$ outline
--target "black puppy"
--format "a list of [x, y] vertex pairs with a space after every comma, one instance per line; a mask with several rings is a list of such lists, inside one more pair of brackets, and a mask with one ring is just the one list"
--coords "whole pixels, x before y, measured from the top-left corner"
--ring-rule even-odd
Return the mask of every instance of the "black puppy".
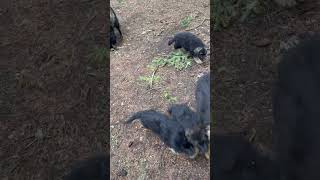
[[122, 33], [120, 29], [120, 25], [117, 17], [113, 9], [110, 6], [110, 48], [114, 48], [116, 44], [120, 42], [122, 38]]
[[209, 139], [207, 135], [207, 131], [206, 127], [201, 124], [199, 120], [199, 115], [188, 107], [187, 104], [175, 104], [168, 108], [168, 113], [182, 125], [185, 130], [185, 134], [188, 141], [192, 143], [196, 148], [198, 148], [201, 154], [205, 154], [208, 150], [209, 143]]
[[276, 159], [280, 165], [281, 175], [281, 179], [288, 180], [320, 179], [320, 173], [317, 171], [320, 166], [320, 123], [319, 119], [320, 115], [320, 35], [316, 34], [302, 42], [295, 47], [287, 51], [284, 55], [279, 65], [279, 78], [275, 85], [273, 101], [274, 121], [274, 134]]
[[213, 169], [213, 173], [211, 173], [212, 179], [221, 180], [277, 180], [277, 169], [273, 161], [269, 158], [258, 151], [258, 150], [242, 137], [239, 135], [231, 134], [233, 135], [223, 135], [214, 135], [211, 141], [213, 148], [211, 162]]
[[207, 53], [207, 51], [203, 42], [198, 37], [193, 34], [189, 32], [179, 32], [175, 34], [174, 37], [169, 40], [168, 45], [170, 46], [173, 42], [174, 44], [174, 48], [176, 49], [183, 48], [188, 52], [189, 52], [192, 57], [196, 57], [202, 60], [206, 57]]
[[196, 101], [197, 111], [200, 115], [200, 119], [204, 125], [209, 126], [210, 126], [210, 115], [211, 111], [210, 104], [210, 75], [211, 74], [207, 73], [202, 76], [201, 76], [197, 82], [195, 96]]
[[[202, 76], [201, 76], [197, 82], [195, 95], [197, 110], [197, 112], [200, 116], [200, 124], [202, 124], [202, 126], [206, 127], [207, 133], [206, 131], [207, 136], [209, 139], [210, 141], [210, 125], [211, 121], [210, 117], [211, 113], [210, 100], [210, 75], [211, 74], [207, 73]], [[209, 158], [210, 151], [210, 147], [206, 153], [206, 157]]]
[[97, 155], [97, 156], [89, 158], [90, 159], [83, 160], [75, 164], [73, 168], [70, 173], [66, 175], [63, 179], [66, 180], [107, 180], [109, 177], [109, 167], [108, 156], [106, 155]]
[[144, 110], [146, 111], [141, 111], [134, 114], [126, 121], [126, 123], [130, 123], [134, 120], [136, 119], [140, 119], [141, 124], [146, 128], [151, 130], [154, 133], [158, 135], [163, 142], [173, 150], [173, 152], [178, 153], [183, 153], [187, 155], [191, 158], [193, 158], [197, 155], [197, 151], [195, 147], [187, 140], [183, 126], [175, 119], [174, 118], [170, 118], [164, 114], [161, 113], [154, 110]]

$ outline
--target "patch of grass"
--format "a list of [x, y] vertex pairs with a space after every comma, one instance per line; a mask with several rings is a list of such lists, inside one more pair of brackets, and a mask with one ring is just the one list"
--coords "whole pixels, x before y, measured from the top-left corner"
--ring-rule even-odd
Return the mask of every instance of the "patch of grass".
[[166, 59], [166, 64], [167, 62], [168, 66], [172, 66], [177, 70], [182, 70], [192, 66], [192, 59], [188, 57], [188, 55], [184, 53], [180, 50], [173, 52], [169, 55], [168, 59]]
[[170, 67], [174, 67], [175, 69], [180, 71], [181, 70], [187, 69], [188, 67], [192, 66], [192, 59], [188, 57], [188, 55], [180, 50], [179, 50], [172, 52], [169, 56], [165, 57], [155, 58], [148, 67], [149, 68], [152, 70], [156, 69], [160, 67], [163, 67], [167, 65]]
[[151, 88], [153, 85], [153, 84], [157, 83], [161, 80], [160, 76], [155, 76], [149, 75], [151, 76], [141, 76], [140, 75], [139, 80], [143, 82], [148, 86]]
[[89, 55], [89, 57], [91, 65], [101, 67], [101, 66], [105, 66], [106, 64], [106, 62], [108, 54], [108, 49], [106, 48], [95, 48]]
[[163, 96], [167, 102], [171, 103], [175, 103], [177, 101], [177, 97], [173, 96], [170, 92], [166, 90], [166, 91], [163, 92]]
[[155, 75], [158, 69], [167, 65], [173, 67], [177, 70], [183, 70], [191, 66], [192, 64], [192, 59], [188, 57], [188, 55], [184, 53], [180, 50], [173, 52], [167, 57], [159, 57], [154, 59], [147, 67], [148, 68], [152, 71], [152, 75], [148, 76], [140, 76], [139, 79], [141, 81], [148, 85], [149, 88], [153, 88], [152, 87], [154, 83], [158, 83], [161, 79], [160, 76], [157, 76]]
[[147, 66], [147, 67], [153, 71], [157, 69], [166, 65], [167, 63], [167, 59], [166, 59], [162, 57], [158, 58], [154, 58], [156, 59], [152, 60], [151, 64]]
[[193, 17], [189, 15], [185, 17], [180, 23], [180, 24], [183, 28], [187, 28], [190, 24], [193, 19]]

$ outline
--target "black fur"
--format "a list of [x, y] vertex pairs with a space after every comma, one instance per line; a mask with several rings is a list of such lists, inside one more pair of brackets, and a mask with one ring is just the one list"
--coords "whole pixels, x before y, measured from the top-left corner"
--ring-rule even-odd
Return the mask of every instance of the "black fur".
[[200, 115], [200, 119], [205, 126], [210, 126], [210, 116], [211, 112], [210, 103], [210, 75], [211, 74], [207, 73], [202, 76], [201, 76], [197, 82], [195, 96], [196, 99], [197, 111]]
[[108, 156], [106, 155], [97, 155], [99, 156], [92, 157], [88, 159], [76, 163], [70, 173], [66, 175], [63, 179], [66, 180], [105, 180], [109, 179], [109, 167]]
[[183, 126], [173, 118], [169, 118], [169, 117], [161, 113], [154, 110], [144, 110], [146, 111], [141, 111], [134, 114], [126, 121], [126, 123], [130, 123], [134, 120], [139, 118], [141, 123], [145, 128], [149, 129], [160, 137], [161, 140], [168, 146], [178, 153], [183, 153], [189, 156], [190, 157], [194, 157], [197, 152], [196, 151], [193, 145], [187, 140]]
[[201, 154], [205, 154], [208, 150], [209, 143], [209, 139], [207, 135], [207, 131], [205, 126], [202, 126], [199, 119], [199, 115], [188, 107], [187, 104], [175, 104], [168, 108], [168, 113], [182, 125], [185, 130], [185, 133], [188, 140], [190, 142], [197, 148], [198, 148]]
[[[189, 52], [192, 57], [197, 57], [202, 60], [206, 57], [207, 53], [207, 51], [203, 42], [198, 37], [193, 34], [189, 32], [179, 32], [175, 34], [173, 38], [169, 40], [168, 45], [172, 45], [170, 44], [174, 43], [174, 48], [176, 49], [183, 48], [188, 52]], [[200, 50], [198, 51], [197, 52], [197, 47]]]
[[173, 104], [167, 110], [170, 115], [175, 119], [186, 129], [191, 129], [199, 124], [199, 117], [197, 113], [191, 110], [187, 104]]
[[117, 17], [113, 9], [110, 6], [110, 48], [114, 48], [116, 44], [120, 42], [122, 38], [122, 33], [121, 31], [119, 22]]
[[275, 124], [274, 125], [274, 134], [276, 159], [280, 165], [282, 175], [281, 176], [283, 180], [313, 180], [320, 179], [320, 174], [318, 170], [320, 166], [320, 104], [320, 35], [314, 35], [313, 37], [300, 43], [295, 47], [287, 51], [279, 65], [279, 77], [274, 90], [273, 104]]
[[266, 156], [261, 153], [247, 141], [240, 136], [236, 135], [223, 135], [214, 135], [211, 141], [213, 148], [211, 162], [213, 170], [211, 174], [211, 179], [220, 180], [278, 180], [274, 177], [278, 177], [277, 170], [273, 161]]

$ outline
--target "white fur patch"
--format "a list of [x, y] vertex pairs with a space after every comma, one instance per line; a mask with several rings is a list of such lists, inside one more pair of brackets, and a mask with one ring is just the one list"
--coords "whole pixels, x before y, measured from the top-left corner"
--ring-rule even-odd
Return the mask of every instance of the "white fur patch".
[[195, 57], [194, 60], [197, 64], [202, 64], [204, 62], [201, 60], [197, 57]]
[[170, 148], [169, 148], [172, 152], [174, 154], [178, 154], [174, 149]]

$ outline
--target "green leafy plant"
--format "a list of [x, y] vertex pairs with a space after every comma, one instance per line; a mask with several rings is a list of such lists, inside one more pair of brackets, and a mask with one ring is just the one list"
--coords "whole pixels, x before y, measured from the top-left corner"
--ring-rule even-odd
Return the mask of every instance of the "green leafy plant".
[[183, 28], [187, 28], [190, 24], [193, 19], [193, 17], [189, 15], [185, 17], [180, 23], [180, 24]]
[[155, 75], [158, 69], [167, 65], [170, 67], [174, 67], [177, 70], [182, 70], [187, 68], [191, 66], [192, 64], [192, 59], [189, 58], [187, 54], [184, 53], [180, 50], [173, 52], [167, 57], [160, 57], [153, 59], [151, 63], [147, 66], [152, 72], [152, 75], [148, 76], [141, 76], [140, 75], [139, 80], [144, 82], [151, 88], [153, 85], [154, 84], [159, 82], [160, 80], [160, 76], [157, 76]]
[[177, 70], [182, 70], [192, 66], [192, 59], [188, 57], [188, 55], [184, 53], [180, 50], [173, 52], [169, 55], [168, 59], [166, 59], [168, 66], [172, 66]]
[[173, 96], [172, 96], [170, 92], [166, 90], [166, 91], [163, 92], [163, 96], [167, 102], [168, 101], [169, 103], [173, 103], [177, 101], [177, 97]]
[[166, 65], [167, 63], [167, 59], [160, 57], [161, 58], [156, 58], [153, 60], [152, 60], [151, 64], [147, 66], [147, 67], [153, 71], [159, 68], [160, 67], [162, 67]]

